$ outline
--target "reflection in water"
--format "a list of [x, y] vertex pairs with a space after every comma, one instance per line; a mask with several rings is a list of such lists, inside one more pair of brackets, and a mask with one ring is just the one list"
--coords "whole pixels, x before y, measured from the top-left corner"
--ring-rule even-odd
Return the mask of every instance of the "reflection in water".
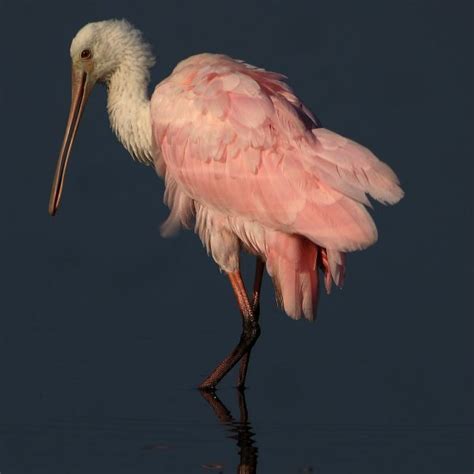
[[244, 391], [238, 390], [237, 389], [240, 415], [240, 420], [235, 420], [231, 413], [218, 397], [214, 391], [203, 391], [199, 391], [203, 397], [210, 405], [218, 419], [231, 433], [230, 438], [237, 440], [237, 444], [239, 451], [240, 460], [237, 472], [244, 474], [251, 474], [256, 472], [258, 453], [258, 449], [255, 444], [254, 435], [251, 425], [248, 418], [248, 411]]

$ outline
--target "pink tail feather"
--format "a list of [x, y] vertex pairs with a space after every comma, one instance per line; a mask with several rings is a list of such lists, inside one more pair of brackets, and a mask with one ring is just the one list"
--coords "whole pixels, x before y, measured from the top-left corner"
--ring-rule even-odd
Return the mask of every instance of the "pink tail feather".
[[312, 321], [315, 317], [318, 302], [319, 282], [317, 269], [318, 247], [306, 238], [298, 236], [293, 236], [275, 232], [271, 237], [272, 243], [268, 245], [267, 262], [267, 270], [274, 282], [278, 301], [289, 316], [294, 319], [299, 319], [303, 316]]

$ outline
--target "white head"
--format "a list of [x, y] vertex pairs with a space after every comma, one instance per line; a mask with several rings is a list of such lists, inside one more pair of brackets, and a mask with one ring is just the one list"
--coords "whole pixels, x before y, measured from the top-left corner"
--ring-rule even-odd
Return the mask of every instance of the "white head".
[[141, 32], [124, 20], [108, 20], [87, 24], [78, 32], [72, 41], [70, 51], [72, 62], [72, 95], [70, 112], [62, 147], [57, 166], [50, 198], [49, 211], [51, 215], [55, 214], [60, 201], [67, 164], [80, 119], [86, 102], [94, 85], [98, 82], [109, 83], [113, 78], [115, 74], [121, 71], [129, 78], [133, 72], [134, 77], [138, 77], [142, 80], [147, 81], [149, 77], [149, 69], [155, 62], [149, 45], [143, 40]]
[[149, 44], [144, 41], [141, 32], [125, 20], [109, 20], [87, 24], [78, 32], [72, 41], [70, 51], [73, 67], [86, 70], [93, 80], [103, 82], [108, 81], [115, 71], [125, 64], [129, 67], [142, 68], [145, 74], [154, 63], [154, 59]]

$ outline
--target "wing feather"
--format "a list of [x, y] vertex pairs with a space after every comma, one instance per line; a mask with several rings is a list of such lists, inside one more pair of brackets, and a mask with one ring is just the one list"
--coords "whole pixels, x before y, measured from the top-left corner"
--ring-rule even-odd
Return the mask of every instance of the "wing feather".
[[364, 206], [370, 206], [367, 194], [384, 203], [396, 203], [403, 195], [397, 177], [389, 167], [380, 161], [366, 148], [329, 130], [318, 128], [319, 122], [293, 93], [280, 75], [262, 70], [220, 55], [205, 54], [192, 57], [179, 64], [171, 76], [157, 86], [152, 98], [151, 107], [154, 139], [161, 148], [167, 170], [190, 198], [231, 215], [245, 217], [284, 232], [303, 235], [319, 245], [337, 251], [346, 251], [366, 247], [377, 239], [376, 227]]

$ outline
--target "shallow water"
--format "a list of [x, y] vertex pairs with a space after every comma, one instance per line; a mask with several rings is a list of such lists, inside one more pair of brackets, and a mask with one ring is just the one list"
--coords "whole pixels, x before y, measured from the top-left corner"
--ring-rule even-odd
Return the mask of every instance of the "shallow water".
[[462, 425], [430, 425], [322, 424], [314, 419], [321, 407], [307, 406], [307, 417], [281, 420], [278, 413], [267, 409], [260, 412], [252, 405], [252, 393], [243, 396], [236, 390], [224, 389], [216, 395], [203, 394], [196, 390], [180, 390], [164, 392], [155, 412], [161, 415], [146, 417], [108, 416], [104, 415], [76, 416], [38, 419], [34, 422], [11, 422], [0, 425], [0, 470], [1, 474], [44, 473], [177, 473], [233, 472], [286, 473], [469, 473], [470, 427]]

